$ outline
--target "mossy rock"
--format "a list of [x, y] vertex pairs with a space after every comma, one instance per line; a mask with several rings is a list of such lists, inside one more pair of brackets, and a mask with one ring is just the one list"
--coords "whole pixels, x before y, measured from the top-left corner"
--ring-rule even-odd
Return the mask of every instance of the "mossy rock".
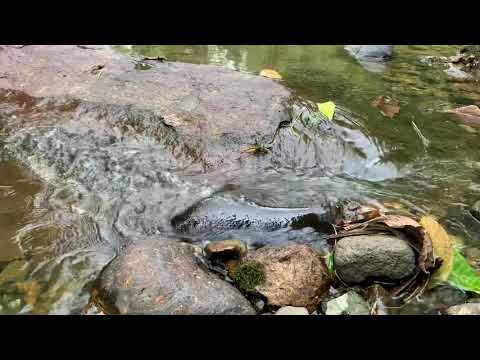
[[257, 262], [248, 262], [241, 265], [236, 269], [234, 279], [237, 285], [242, 289], [248, 292], [255, 292], [256, 286], [261, 285], [265, 280], [265, 271], [263, 265]]

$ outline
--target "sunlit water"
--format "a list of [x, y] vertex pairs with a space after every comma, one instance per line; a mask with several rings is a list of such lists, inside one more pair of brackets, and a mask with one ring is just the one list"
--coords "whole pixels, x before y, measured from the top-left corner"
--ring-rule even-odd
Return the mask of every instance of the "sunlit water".
[[[360, 135], [366, 138], [365, 157], [370, 160], [367, 167], [350, 162], [330, 164], [336, 171], [324, 173], [309, 165], [317, 155], [328, 164], [330, 154], [319, 147], [301, 147], [299, 153], [289, 153], [287, 158], [279, 157], [279, 164], [248, 164], [255, 176], [245, 176], [245, 169], [228, 169], [228, 174], [209, 173], [192, 178], [194, 182], [208, 184], [221, 177], [228, 186], [224, 193], [238, 197], [245, 197], [265, 206], [298, 207], [316, 206], [341, 199], [375, 199], [381, 202], [394, 203], [417, 215], [432, 214], [439, 217], [450, 233], [458, 236], [469, 247], [480, 247], [480, 226], [468, 213], [468, 207], [480, 198], [480, 131], [475, 133], [467, 130], [440, 111], [472, 103], [480, 106], [480, 88], [477, 84], [459, 82], [448, 78], [442, 70], [429, 67], [418, 62], [419, 55], [452, 55], [456, 48], [451, 46], [396, 46], [394, 58], [381, 73], [369, 72], [347, 55], [342, 46], [117, 46], [118, 51], [149, 56], [165, 56], [171, 61], [218, 64], [239, 71], [257, 74], [263, 68], [275, 69], [283, 76], [282, 83], [300, 96], [314, 102], [333, 100], [339, 109], [334, 121], [339, 124], [354, 121], [357, 133], [347, 135], [358, 139]], [[68, 249], [72, 238], [81, 239], [82, 243], [95, 244], [100, 237], [116, 236], [108, 226], [108, 212], [97, 208], [94, 201], [86, 198], [39, 179], [22, 165], [9, 158], [0, 163], [0, 269], [8, 266], [13, 270], [11, 279], [0, 277], [0, 313], [61, 313], [78, 312], [88, 299], [89, 284], [114, 254], [107, 252], [99, 254], [91, 249]], [[393, 118], [385, 117], [370, 103], [381, 94], [393, 97], [400, 102], [400, 113]], [[119, 213], [120, 223], [128, 234], [129, 223], [137, 221]], [[204, 196], [209, 190], [190, 191], [192, 200]], [[143, 152], [143, 145], [131, 144], [133, 150]], [[145, 167], [159, 159], [145, 157]], [[78, 204], [88, 202], [88, 211], [78, 209]], [[152, 208], [164, 215], [167, 210]], [[251, 236], [257, 242], [258, 234]]]

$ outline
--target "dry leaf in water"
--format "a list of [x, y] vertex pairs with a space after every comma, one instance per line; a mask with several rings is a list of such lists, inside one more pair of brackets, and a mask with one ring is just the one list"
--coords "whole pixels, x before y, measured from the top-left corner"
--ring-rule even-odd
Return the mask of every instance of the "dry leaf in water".
[[272, 69], [264, 69], [260, 71], [260, 76], [262, 76], [273, 79], [278, 79], [278, 80], [282, 79], [282, 76], [276, 71]]
[[453, 245], [446, 231], [432, 216], [425, 216], [421, 218], [420, 223], [421, 224], [432, 241], [434, 257], [442, 259], [442, 263], [439, 269], [435, 273], [435, 278], [441, 281], [446, 281], [451, 273], [453, 268]]
[[428, 274], [434, 267], [434, 258], [432, 241], [428, 233], [422, 228], [421, 224], [409, 217], [400, 215], [387, 215], [379, 219], [379, 222], [393, 229], [400, 229], [408, 238], [412, 246], [416, 248], [419, 254], [418, 262], [419, 266], [423, 273]]
[[455, 119], [469, 125], [473, 125], [480, 126], [480, 108], [474, 105], [470, 105], [447, 111], [447, 113], [452, 114]]
[[373, 106], [379, 109], [382, 114], [383, 115], [387, 117], [392, 118], [400, 111], [400, 105], [398, 101], [394, 99], [387, 96], [378, 96], [372, 103]]
[[379, 222], [384, 224], [388, 226], [389, 227], [396, 229], [401, 229], [407, 226], [417, 227], [421, 227], [421, 225], [416, 221], [411, 218], [405, 216], [399, 215], [387, 215], [382, 218]]

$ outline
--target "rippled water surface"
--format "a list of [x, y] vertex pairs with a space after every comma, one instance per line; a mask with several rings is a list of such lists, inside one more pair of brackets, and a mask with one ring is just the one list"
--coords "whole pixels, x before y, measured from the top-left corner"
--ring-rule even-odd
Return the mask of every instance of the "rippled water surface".
[[[269, 164], [249, 162], [246, 168], [229, 168], [227, 173], [200, 174], [193, 167], [187, 178], [194, 186], [188, 187], [179, 174], [180, 170], [169, 165], [171, 160], [163, 154], [163, 145], [138, 136], [118, 148], [117, 143], [102, 148], [110, 158], [117, 156], [127, 165], [130, 150], [132, 163], [151, 173], [158, 167], [169, 168], [169, 174], [158, 180], [158, 191], [142, 190], [141, 178], [133, 185], [132, 192], [116, 198], [99, 188], [95, 196], [84, 189], [73, 186], [41, 180], [26, 167], [6, 156], [0, 158], [0, 269], [6, 269], [0, 279], [0, 313], [61, 313], [78, 312], [88, 299], [89, 284], [114, 254], [102, 248], [95, 253], [95, 244], [100, 242], [99, 238], [116, 239], [119, 233], [133, 235], [133, 228], [142, 228], [147, 233], [167, 231], [168, 216], [183, 204], [186, 198], [196, 201], [220, 189], [226, 195], [247, 198], [266, 206], [291, 207], [313, 207], [343, 199], [374, 199], [401, 207], [417, 215], [429, 213], [439, 217], [450, 233], [457, 236], [469, 247], [480, 248], [480, 226], [466, 210], [480, 198], [480, 130], [467, 129], [440, 112], [449, 108], [480, 103], [480, 85], [450, 80], [442, 70], [431, 68], [418, 62], [419, 55], [454, 55], [456, 46], [396, 46], [393, 60], [380, 73], [369, 72], [346, 54], [341, 46], [116, 46], [120, 52], [150, 56], [164, 55], [168, 60], [197, 63], [213, 63], [239, 71], [256, 74], [263, 68], [275, 69], [283, 76], [282, 83], [303, 98], [315, 102], [331, 100], [339, 106], [334, 122], [345, 139], [345, 144], [285, 139], [286, 149], [274, 149], [274, 160]], [[381, 94], [400, 101], [400, 113], [394, 118], [385, 117], [370, 103]], [[29, 111], [27, 102], [11, 111], [2, 111], [0, 122], [3, 129], [13, 117]], [[94, 247], [69, 249], [73, 238]], [[328, 171], [320, 171], [315, 165], [319, 160], [328, 166]], [[102, 203], [121, 201], [123, 205], [101, 205], [96, 196], [102, 197]], [[303, 135], [315, 139], [315, 134], [304, 131]], [[250, 240], [257, 243], [259, 235], [253, 234]], [[106, 179], [105, 189], [115, 180]], [[347, 145], [351, 143], [356, 144], [353, 152]], [[1, 105], [8, 110], [8, 100]], [[143, 202], [144, 209], [136, 208]], [[54, 119], [54, 114], [44, 113]]]

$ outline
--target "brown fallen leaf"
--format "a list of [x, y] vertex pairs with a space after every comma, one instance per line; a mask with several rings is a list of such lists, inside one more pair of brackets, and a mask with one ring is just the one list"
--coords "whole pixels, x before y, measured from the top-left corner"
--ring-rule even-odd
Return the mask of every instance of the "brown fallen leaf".
[[410, 242], [418, 249], [419, 253], [418, 264], [423, 273], [430, 274], [434, 269], [437, 264], [435, 264], [433, 252], [433, 246], [432, 241], [429, 236], [422, 227], [411, 226], [407, 225], [402, 230], [407, 236]]
[[386, 96], [380, 96], [373, 100], [372, 105], [380, 110], [381, 114], [387, 117], [392, 118], [397, 114], [399, 113], [400, 109], [400, 105], [398, 101], [390, 97]]
[[262, 76], [267, 77], [273, 79], [278, 79], [278, 80], [282, 79], [282, 76], [276, 71], [272, 69], [263, 69], [262, 71], [261, 69], [260, 76]]
[[337, 225], [341, 226], [345, 226], [349, 224], [354, 224], [359, 223], [365, 221], [371, 220], [380, 216], [381, 216], [380, 209], [371, 205], [368, 206], [364, 205], [358, 205], [350, 204], [344, 207], [342, 213], [342, 219]]
[[435, 273], [435, 279], [441, 281], [447, 281], [453, 269], [453, 245], [446, 231], [432, 216], [423, 216], [420, 221], [421, 224], [430, 238], [432, 242], [435, 261], [438, 258], [442, 259], [442, 264]]
[[447, 111], [446, 112], [452, 115], [454, 119], [460, 121], [469, 125], [473, 125], [480, 126], [480, 108], [475, 105], [470, 105]]
[[378, 221], [394, 229], [401, 229], [407, 226], [417, 227], [421, 227], [421, 225], [416, 221], [411, 218], [405, 216], [399, 215], [387, 215]]

